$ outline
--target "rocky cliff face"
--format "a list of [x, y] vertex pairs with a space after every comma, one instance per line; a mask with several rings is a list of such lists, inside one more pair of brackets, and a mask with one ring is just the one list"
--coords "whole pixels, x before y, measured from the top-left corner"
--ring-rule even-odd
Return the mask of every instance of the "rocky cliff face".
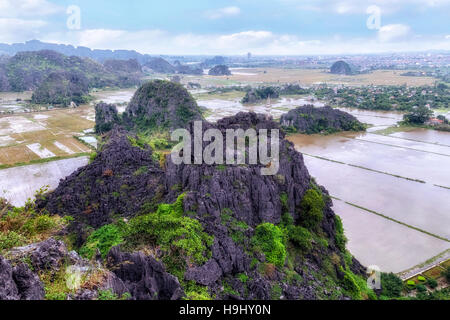
[[114, 125], [119, 124], [121, 120], [120, 120], [116, 106], [111, 104], [102, 103], [98, 103], [95, 107], [95, 123], [96, 121], [95, 130], [96, 133], [101, 134], [108, 132], [113, 129]]
[[209, 75], [216, 76], [227, 76], [231, 75], [231, 71], [229, 69], [226, 65], [217, 65], [209, 70]]
[[138, 89], [128, 106], [123, 116], [124, 124], [128, 127], [140, 128], [144, 130], [159, 128], [162, 129], [175, 129], [185, 127], [189, 121], [202, 119], [201, 112], [195, 100], [184, 87], [179, 84], [172, 82], [157, 80], [146, 83]]
[[334, 63], [331, 68], [330, 71], [332, 74], [347, 75], [351, 75], [353, 73], [349, 64], [343, 61], [338, 61]]
[[310, 134], [319, 133], [332, 133], [342, 131], [360, 131], [365, 130], [365, 126], [353, 116], [345, 112], [329, 107], [317, 108], [311, 105], [303, 106], [290, 111], [281, 117], [281, 124], [287, 131]]
[[139, 213], [142, 206], [147, 202], [161, 200], [160, 194], [165, 186], [164, 174], [158, 164], [153, 161], [151, 148], [148, 146], [144, 148], [133, 143], [134, 136], [122, 129], [116, 128], [106, 138], [106, 142], [91, 164], [78, 170], [60, 183], [59, 187], [46, 198], [38, 202], [39, 207], [44, 207], [50, 212], [63, 216], [68, 215], [76, 218], [76, 223], [72, 226], [77, 229], [78, 242], [82, 243], [86, 236], [84, 229], [87, 225], [97, 228], [112, 222], [114, 217], [120, 216], [125, 217], [133, 216]]

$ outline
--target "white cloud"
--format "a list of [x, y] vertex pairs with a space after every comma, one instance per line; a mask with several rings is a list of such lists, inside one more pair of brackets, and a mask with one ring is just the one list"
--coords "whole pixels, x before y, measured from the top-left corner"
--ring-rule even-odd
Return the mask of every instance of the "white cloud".
[[398, 41], [404, 39], [409, 35], [411, 30], [409, 26], [401, 24], [392, 24], [388, 25], [382, 26], [378, 32], [378, 37], [381, 42], [387, 42]]
[[241, 12], [240, 8], [235, 6], [229, 6], [231, 7], [219, 8], [221, 9], [210, 10], [206, 12], [206, 16], [210, 19], [218, 19], [226, 17], [236, 16], [240, 14]]
[[52, 15], [58, 13], [63, 13], [64, 9], [62, 6], [56, 5], [46, 0], [0, 0], [0, 17], [5, 18], [32, 17], [39, 17]]
[[28, 40], [33, 39], [39, 36], [41, 28], [47, 25], [46, 21], [38, 20], [26, 20], [14, 18], [0, 18], [0, 42], [4, 42], [9, 43]]
[[99, 29], [91, 30], [71, 31], [52, 34], [40, 40], [61, 43], [69, 43], [75, 45], [81, 45], [98, 49], [124, 49], [135, 50], [142, 53], [159, 54], [221, 54], [226, 55], [245, 54], [249, 52], [260, 55], [300, 55], [362, 53], [401, 52], [423, 50], [450, 50], [450, 44], [449, 37], [442, 36], [430, 37], [426, 39], [409, 37], [409, 27], [401, 25], [389, 25], [381, 29], [378, 37], [362, 39], [337, 38], [332, 36], [328, 39], [314, 40], [305, 40], [296, 35], [288, 34], [278, 34], [264, 30], [252, 30], [228, 34], [197, 34], [189, 33], [173, 34], [163, 30], [148, 30], [134, 31]]
[[296, 6], [299, 10], [312, 11], [319, 11], [331, 12], [343, 15], [346, 14], [364, 14], [369, 6], [374, 5], [379, 6], [384, 14], [389, 14], [409, 8], [416, 10], [421, 10], [429, 8], [443, 7], [450, 5], [450, 0], [301, 0], [280, 0], [283, 4]]

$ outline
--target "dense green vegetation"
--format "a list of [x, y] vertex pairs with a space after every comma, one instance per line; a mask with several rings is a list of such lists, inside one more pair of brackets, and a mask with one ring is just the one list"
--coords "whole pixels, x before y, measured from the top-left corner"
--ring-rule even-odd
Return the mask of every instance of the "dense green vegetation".
[[283, 232], [279, 227], [269, 223], [264, 223], [255, 228], [255, 234], [252, 240], [253, 245], [258, 249], [255, 250], [261, 250], [264, 254], [266, 258], [266, 261], [280, 267], [284, 265], [286, 257], [285, 236]]
[[317, 188], [312, 188], [307, 190], [302, 200], [300, 205], [302, 212], [300, 219], [303, 226], [310, 230], [316, 230], [323, 219], [323, 210], [325, 207], [325, 202], [322, 195], [321, 191]]
[[[266, 86], [257, 88], [245, 87], [246, 94], [242, 100], [242, 103], [246, 104], [247, 103], [256, 103], [264, 100], [271, 99], [276, 99], [283, 95], [301, 95], [308, 94], [312, 91], [309, 89], [303, 88], [298, 85], [290, 84], [278, 87], [270, 86]], [[242, 88], [238, 88], [235, 90], [242, 90]]]
[[[43, 50], [32, 52], [20, 52], [6, 61], [1, 71], [3, 84], [0, 86], [0, 90], [9, 90], [18, 92], [38, 89], [33, 98], [34, 103], [43, 104], [55, 104], [67, 106], [72, 100], [76, 103], [85, 103], [89, 98], [87, 97], [89, 89], [108, 87], [131, 87], [140, 84], [140, 67], [138, 68], [128, 61], [111, 62], [105, 66], [92, 60], [73, 56], [69, 57], [54, 51]], [[117, 66], [132, 65], [129, 69]]]
[[423, 124], [430, 119], [433, 115], [433, 111], [424, 106], [419, 106], [421, 107], [416, 107], [411, 110], [410, 112], [405, 115], [404, 116], [404, 122], [410, 124]]
[[198, 221], [184, 215], [183, 202], [184, 194], [182, 194], [174, 204], [159, 204], [157, 211], [153, 213], [149, 213], [133, 218], [127, 223], [120, 221], [113, 224], [107, 225], [95, 231], [88, 237], [87, 241], [80, 250], [81, 254], [88, 258], [92, 258], [98, 248], [104, 258], [113, 246], [121, 244], [125, 248], [131, 251], [142, 246], [157, 246], [166, 253], [163, 259], [169, 271], [178, 276], [181, 276], [186, 264], [191, 263], [201, 264], [206, 262], [209, 258], [211, 254], [208, 248], [212, 245], [213, 238], [207, 234], [203, 232], [203, 228]]
[[[0, 254], [7, 252], [10, 248], [22, 246], [41, 241], [55, 234], [63, 228], [71, 220], [70, 217], [62, 218], [58, 216], [50, 216], [47, 212], [36, 210], [34, 201], [28, 200], [24, 207], [16, 208], [10, 206], [2, 200], [0, 204]], [[41, 196], [48, 189], [44, 188], [35, 193], [37, 197]]]
[[328, 100], [330, 104], [342, 107], [350, 107], [369, 110], [388, 110], [411, 111], [416, 106], [428, 106], [432, 109], [450, 108], [450, 90], [448, 86], [444, 84], [439, 84], [435, 86], [410, 87], [404, 86], [378, 86], [356, 87], [348, 87], [340, 88], [335, 91], [332, 87], [324, 86], [315, 90], [316, 98]]

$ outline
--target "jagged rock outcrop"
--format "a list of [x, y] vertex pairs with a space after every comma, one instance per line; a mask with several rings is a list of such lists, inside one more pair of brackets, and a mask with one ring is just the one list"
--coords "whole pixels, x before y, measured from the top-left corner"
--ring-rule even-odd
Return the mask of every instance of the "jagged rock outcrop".
[[95, 121], [96, 123], [95, 128], [95, 132], [101, 134], [111, 131], [115, 124], [120, 124], [120, 120], [116, 106], [111, 104], [101, 103], [95, 104]]
[[106, 259], [108, 268], [120, 279], [122, 280], [127, 290], [135, 300], [178, 300], [183, 297], [184, 293], [177, 278], [166, 272], [163, 265], [152, 257], [147, 256], [140, 252], [130, 253], [121, 252], [119, 246], [111, 249]]
[[155, 80], [147, 83], [139, 88], [132, 99], [123, 115], [123, 120], [125, 125], [130, 128], [136, 128], [145, 130], [160, 129], [176, 129], [185, 127], [189, 121], [198, 120], [202, 119], [201, 111], [195, 100], [190, 94], [182, 85], [172, 82], [159, 80]]
[[311, 105], [307, 105], [292, 110], [282, 116], [280, 121], [282, 125], [287, 131], [310, 134], [327, 132], [325, 133], [332, 133], [342, 131], [360, 131], [365, 130], [365, 126], [352, 115], [337, 109], [334, 109], [329, 106], [318, 108]]
[[352, 70], [349, 64], [343, 61], [338, 61], [334, 63], [331, 68], [330, 71], [332, 74], [345, 75], [350, 75], [352, 74]]
[[51, 238], [42, 242], [36, 243], [22, 247], [18, 247], [11, 250], [8, 254], [8, 258], [14, 261], [21, 261], [26, 257], [32, 266], [34, 270], [38, 271], [51, 270], [56, 270], [61, 267], [68, 253], [67, 248], [64, 242]]
[[0, 255], [0, 300], [19, 300], [19, 294], [17, 286], [13, 278], [13, 269], [9, 262]]
[[[159, 250], [157, 245], [149, 239], [147, 252], [122, 252], [118, 246], [108, 252], [106, 266], [117, 278], [112, 287], [121, 292], [127, 289], [133, 299], [181, 299], [187, 282], [206, 287], [208, 293], [218, 299], [315, 299], [328, 297], [343, 298], [348, 297], [339, 288], [339, 283], [348, 277], [344, 268], [350, 268], [359, 274], [365, 272], [356, 260], [347, 267], [342, 246], [337, 240], [338, 231], [330, 197], [325, 189], [316, 185], [305, 166], [302, 155], [295, 150], [294, 145], [286, 140], [282, 130], [279, 135], [280, 155], [279, 168], [275, 175], [261, 175], [262, 164], [214, 165], [174, 164], [171, 155], [167, 156], [164, 167], [154, 163], [151, 148], [135, 143], [129, 132], [116, 127], [105, 139], [105, 144], [94, 161], [63, 181], [57, 189], [38, 201], [39, 207], [59, 215], [71, 215], [74, 219], [71, 228], [78, 236], [77, 246], [85, 244], [87, 225], [95, 229], [142, 213], [149, 219], [159, 203], [173, 203], [183, 193], [181, 214], [201, 224], [203, 231], [214, 239], [206, 250], [211, 252], [202, 263], [191, 260], [186, 261], [181, 251], [176, 251], [178, 264], [184, 269], [171, 274], [163, 257], [171, 252]], [[223, 119], [214, 124], [203, 121], [202, 130], [216, 129], [225, 135], [226, 129], [262, 129], [269, 130], [269, 141], [276, 136], [271, 132], [281, 127], [269, 117], [252, 113], [240, 113], [235, 116]], [[297, 232], [292, 239], [288, 262], [286, 258], [287, 250], [282, 243], [280, 262], [259, 249], [255, 238], [262, 225], [268, 241], [273, 241], [276, 232], [284, 232], [277, 225], [288, 223]], [[154, 105], [161, 94], [159, 90], [140, 92], [140, 99], [150, 95]], [[306, 218], [312, 213], [311, 205], [320, 218], [313, 225], [305, 224]], [[194, 134], [192, 121], [187, 127], [190, 134]], [[155, 254], [161, 263], [148, 253], [148, 249]], [[144, 110], [136, 107], [136, 111], [145, 114]], [[248, 145], [244, 153], [249, 155], [250, 149]], [[90, 298], [90, 293], [78, 297]]]
[[229, 69], [226, 65], [218, 65], [210, 69], [208, 74], [212, 76], [229, 76], [231, 75], [231, 71]]
[[176, 73], [176, 68], [168, 62], [162, 58], [152, 58], [143, 66], [150, 69], [154, 72], [161, 73], [165, 73], [172, 74]]
[[43, 285], [38, 276], [32, 272], [28, 266], [24, 263], [18, 263], [14, 268], [9, 261], [0, 256], [0, 300], [39, 300], [43, 299], [45, 294]]
[[32, 95], [32, 102], [38, 104], [54, 104], [68, 106], [73, 102], [77, 104], [81, 104], [86, 103], [88, 99], [87, 97], [89, 93], [89, 80], [81, 73], [77, 72], [55, 71], [57, 72], [50, 73], [46, 79], [41, 83]]
[[46, 208], [49, 212], [64, 216], [69, 215], [76, 219], [74, 226], [78, 229], [81, 244], [85, 235], [83, 228], [86, 224], [96, 228], [111, 222], [113, 215], [128, 217], [138, 214], [144, 203], [158, 200], [161, 188], [164, 184], [164, 174], [158, 163], [153, 160], [150, 146], [145, 147], [133, 146], [131, 142], [134, 136], [120, 128], [114, 128], [106, 138], [107, 141], [91, 164], [78, 170], [61, 182], [56, 190], [37, 202], [39, 207]]

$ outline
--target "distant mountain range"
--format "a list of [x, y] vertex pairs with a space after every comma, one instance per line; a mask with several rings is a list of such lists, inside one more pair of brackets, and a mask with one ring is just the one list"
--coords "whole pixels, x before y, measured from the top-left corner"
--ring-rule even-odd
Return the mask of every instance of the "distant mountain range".
[[32, 40], [24, 43], [4, 44], [0, 44], [0, 55], [8, 55], [12, 56], [19, 52], [30, 51], [51, 50], [69, 56], [87, 57], [103, 63], [104, 61], [113, 59], [116, 60], [124, 60], [135, 59], [142, 65], [143, 65], [153, 58], [149, 55], [144, 55], [132, 50], [99, 50], [97, 49], [93, 50], [89, 48], [81, 46], [77, 47], [70, 45], [47, 43], [36, 40]]

